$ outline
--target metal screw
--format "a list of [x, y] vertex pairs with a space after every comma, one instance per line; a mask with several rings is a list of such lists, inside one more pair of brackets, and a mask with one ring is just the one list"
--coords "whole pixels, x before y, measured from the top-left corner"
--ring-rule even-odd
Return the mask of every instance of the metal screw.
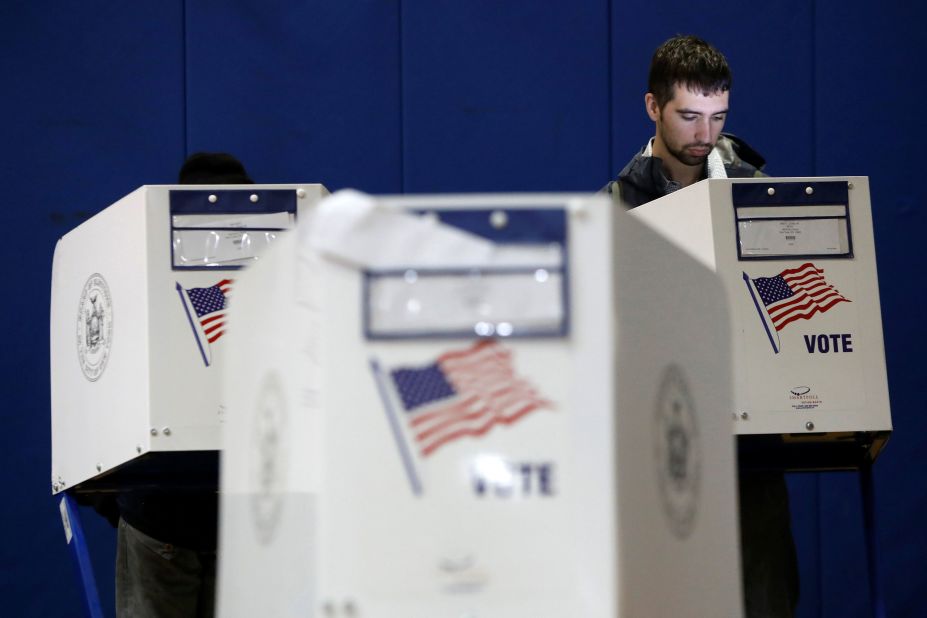
[[152, 427], [150, 430], [150, 434], [153, 436], [157, 436], [158, 435], [158, 431], [157, 428]]
[[854, 188], [854, 184], [851, 182], [849, 182], [848, 185], [848, 189], [852, 190]]
[[327, 616], [335, 616], [335, 611], [334, 604], [330, 601], [325, 601], [322, 607], [323, 613]]
[[102, 471], [102, 467], [103, 467], [101, 463], [97, 463], [96, 465], [96, 469], [98, 472]]
[[136, 445], [136, 449], [137, 453], [141, 453], [142, 451], [142, 446], [140, 445]]
[[768, 196], [769, 194], [771, 196], [775, 194], [775, 188], [771, 187], [770, 186], [767, 190]]
[[305, 197], [306, 193], [304, 189], [300, 188], [296, 190], [296, 193], [297, 197], [301, 199]]
[[215, 203], [218, 201], [218, 197], [214, 194], [210, 194], [208, 197], [208, 201], [211, 203]]
[[810, 421], [809, 421], [805, 423], [805, 428], [810, 431], [814, 429], [814, 423]]
[[742, 418], [740, 419], [746, 420], [749, 418], [749, 414], [746, 412], [741, 412], [740, 417]]
[[507, 226], [508, 220], [508, 216], [506, 212], [501, 210], [496, 210], [491, 213], [490, 218], [490, 224], [496, 229], [501, 229]]
[[351, 600], [346, 600], [344, 603], [344, 611], [347, 616], [356, 616], [356, 608], [355, 603]]
[[814, 193], [814, 189], [810, 186], [806, 187], [805, 191], [807, 195], [811, 195]]
[[259, 196], [256, 194], [252, 194], [249, 199], [253, 203], [257, 203], [259, 200]]
[[162, 433], [166, 436], [170, 436], [171, 434], [171, 430], [169, 427], [165, 426], [162, 430]]

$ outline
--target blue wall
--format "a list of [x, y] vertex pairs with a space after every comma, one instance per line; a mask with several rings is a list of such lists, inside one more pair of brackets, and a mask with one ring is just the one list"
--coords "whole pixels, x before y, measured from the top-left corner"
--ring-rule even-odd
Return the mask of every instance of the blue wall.
[[[893, 0], [882, 3], [792, 0], [759, 4], [720, 0], [711, 5], [671, 0], [664, 2], [485, 0], [456, 1], [168, 0], [59, 2], [7, 0], [0, 5], [0, 146], [3, 150], [0, 180], [6, 233], [1, 244], [4, 277], [2, 381], [3, 399], [0, 465], [5, 492], [0, 519], [6, 537], [0, 550], [0, 613], [12, 616], [74, 616], [80, 596], [49, 487], [48, 312], [51, 257], [57, 237], [141, 184], [171, 183], [185, 155], [199, 149], [237, 152], [258, 182], [323, 181], [330, 189], [353, 187], [376, 193], [443, 191], [598, 190], [652, 134], [642, 106], [649, 56], [658, 43], [677, 32], [697, 32], [726, 52], [736, 73], [728, 129], [749, 139], [777, 175], [870, 175], [895, 434], [875, 469], [880, 572], [890, 616], [923, 615], [918, 593], [927, 587], [927, 456], [918, 441], [927, 433], [927, 405], [923, 401], [925, 333], [921, 321], [925, 300], [921, 233], [927, 229], [925, 190], [917, 179], [927, 137], [920, 107], [926, 96], [915, 39], [924, 37], [925, 5]], [[868, 605], [859, 492], [852, 474], [819, 474], [790, 478], [802, 573], [801, 617], [865, 617]], [[111, 612], [113, 533], [89, 511], [85, 516], [106, 608]]]

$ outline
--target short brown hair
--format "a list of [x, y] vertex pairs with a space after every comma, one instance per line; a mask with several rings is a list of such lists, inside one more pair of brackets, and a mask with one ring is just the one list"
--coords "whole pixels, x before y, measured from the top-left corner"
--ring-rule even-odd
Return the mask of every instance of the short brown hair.
[[648, 79], [648, 92], [653, 94], [660, 109], [673, 98], [675, 85], [681, 85], [694, 92], [711, 94], [730, 90], [732, 82], [731, 70], [724, 55], [702, 39], [691, 35], [678, 35], [664, 42], [655, 52], [652, 59]]

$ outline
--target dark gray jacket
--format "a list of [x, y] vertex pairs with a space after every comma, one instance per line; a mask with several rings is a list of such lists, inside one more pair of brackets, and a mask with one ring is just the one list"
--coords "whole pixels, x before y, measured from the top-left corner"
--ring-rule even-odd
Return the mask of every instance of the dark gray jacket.
[[[662, 158], [644, 155], [646, 146], [619, 173], [617, 180], [608, 183], [604, 190], [611, 195], [616, 202], [620, 201], [626, 208], [633, 208], [668, 194], [680, 188], [679, 184], [668, 179], [664, 173]], [[766, 176], [762, 171], [766, 161], [744, 141], [731, 134], [722, 133], [715, 147], [721, 157], [727, 176], [731, 178], [759, 177]], [[703, 173], [703, 178], [707, 178], [707, 166]]]

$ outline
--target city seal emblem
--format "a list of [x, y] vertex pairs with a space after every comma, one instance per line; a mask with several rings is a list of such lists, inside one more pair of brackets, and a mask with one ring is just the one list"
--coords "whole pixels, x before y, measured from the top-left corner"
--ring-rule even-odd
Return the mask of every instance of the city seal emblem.
[[682, 541], [688, 538], [694, 527], [697, 517], [701, 470], [701, 455], [695, 408], [686, 379], [680, 368], [670, 364], [664, 371], [658, 390], [654, 420], [654, 433], [657, 474], [664, 511], [673, 534]]
[[111, 350], [113, 333], [113, 313], [112, 300], [109, 288], [103, 276], [95, 272], [88, 279], [83, 287], [79, 303], [76, 332], [78, 359], [80, 367], [85, 377], [92, 382], [97, 381], [105, 370]]

